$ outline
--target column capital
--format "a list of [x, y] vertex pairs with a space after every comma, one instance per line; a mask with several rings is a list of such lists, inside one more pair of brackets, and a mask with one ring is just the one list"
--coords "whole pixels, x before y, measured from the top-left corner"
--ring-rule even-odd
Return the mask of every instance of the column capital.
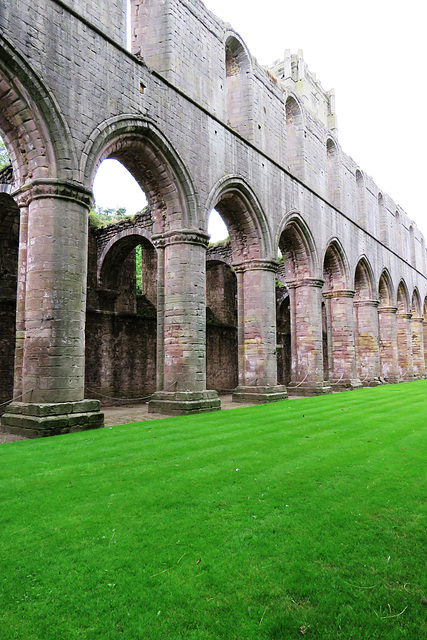
[[176, 244], [191, 244], [205, 247], [206, 249], [209, 243], [210, 236], [199, 229], [180, 229], [178, 230], [170, 231], [160, 234], [156, 234], [152, 236], [152, 241], [156, 248], [162, 248], [169, 245]]
[[50, 178], [44, 179], [40, 178], [27, 183], [20, 189], [12, 194], [16, 199], [19, 207], [26, 207], [34, 200], [46, 198], [53, 198], [77, 202], [89, 210], [93, 205], [93, 194], [79, 183], [69, 180], [62, 180]]
[[320, 278], [307, 277], [300, 280], [296, 280], [290, 281], [285, 283], [288, 289], [294, 289], [302, 287], [322, 288], [324, 284], [324, 280]]
[[379, 304], [379, 300], [367, 299], [355, 299], [354, 302], [354, 306], [361, 307], [372, 307], [377, 308]]
[[323, 297], [327, 299], [338, 298], [354, 298], [355, 292], [354, 290], [348, 290], [343, 289], [339, 290], [334, 290], [323, 292]]
[[412, 313], [404, 312], [406, 311], [401, 311], [397, 310], [396, 316], [399, 318], [405, 319], [409, 319], [409, 321], [412, 317]]
[[241, 273], [246, 271], [255, 270], [267, 271], [275, 273], [277, 272], [278, 264], [277, 260], [259, 259], [254, 259], [250, 260], [246, 260], [232, 264], [233, 269], [238, 273]]
[[383, 306], [379, 305], [378, 310], [379, 313], [394, 314], [398, 313], [397, 312], [397, 307], [391, 306]]

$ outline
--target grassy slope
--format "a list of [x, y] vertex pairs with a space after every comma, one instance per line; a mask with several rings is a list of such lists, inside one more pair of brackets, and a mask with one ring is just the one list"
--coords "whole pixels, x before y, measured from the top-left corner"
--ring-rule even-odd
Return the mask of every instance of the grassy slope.
[[198, 416], [155, 421], [35, 441], [13, 443], [0, 447], [0, 622], [0, 638], [32, 640], [111, 639], [155, 639], [254, 638], [383, 639], [425, 638], [427, 602], [423, 520], [427, 410], [427, 380], [418, 382]]

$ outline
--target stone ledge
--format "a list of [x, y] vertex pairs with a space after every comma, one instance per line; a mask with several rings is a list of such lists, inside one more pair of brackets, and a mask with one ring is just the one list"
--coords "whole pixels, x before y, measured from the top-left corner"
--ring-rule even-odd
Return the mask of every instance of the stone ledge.
[[0, 431], [24, 436], [30, 438], [43, 437], [104, 427], [104, 414], [99, 411], [99, 400], [84, 400], [79, 402], [69, 403], [45, 404], [11, 403], [2, 417], [0, 424]]
[[169, 392], [159, 391], [154, 394], [148, 405], [148, 413], [158, 413], [170, 415], [185, 415], [218, 410], [222, 407], [216, 391], [190, 392]]
[[300, 385], [297, 383], [291, 383], [287, 385], [287, 389], [289, 396], [312, 396], [328, 394], [332, 393], [332, 388], [328, 382], [318, 383], [314, 383], [306, 382]]
[[277, 385], [275, 386], [257, 386], [259, 387], [251, 386], [240, 386], [235, 389], [232, 396], [232, 401], [238, 403], [246, 403], [263, 404], [283, 400], [288, 397], [286, 387], [282, 385]]

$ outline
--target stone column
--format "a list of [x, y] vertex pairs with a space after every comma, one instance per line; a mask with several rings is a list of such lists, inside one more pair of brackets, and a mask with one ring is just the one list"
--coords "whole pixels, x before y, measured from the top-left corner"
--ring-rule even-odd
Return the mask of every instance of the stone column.
[[378, 315], [377, 309], [379, 302], [374, 300], [354, 300], [355, 330], [355, 344], [357, 375], [363, 386], [377, 386], [380, 382], [379, 338]]
[[357, 378], [355, 354], [353, 305], [354, 291], [346, 290], [335, 290], [323, 293], [326, 305], [328, 329], [328, 346], [329, 380], [333, 390], [359, 388], [362, 382]]
[[[75, 183], [50, 179], [34, 181], [29, 189], [19, 195], [25, 199], [20, 240], [18, 272], [18, 330], [16, 347], [15, 396], [22, 396], [20, 400], [9, 405], [1, 423], [2, 429], [34, 437], [99, 427], [103, 425], [103, 414], [99, 412], [99, 401], [84, 399], [84, 334], [87, 270], [87, 246], [88, 210], [91, 203], [91, 194]], [[28, 218], [25, 212], [28, 204]]]
[[246, 402], [263, 403], [280, 400], [287, 397], [286, 387], [277, 384], [276, 335], [275, 286], [275, 274], [277, 270], [277, 265], [276, 261], [258, 260], [249, 260], [233, 265], [237, 275], [238, 289], [238, 320], [239, 384], [233, 394], [233, 402]]
[[427, 318], [425, 317], [424, 316], [423, 323], [423, 336], [424, 354], [425, 366], [426, 376], [427, 374]]
[[14, 381], [14, 396], [23, 403], [25, 399], [22, 382], [25, 338], [25, 311], [26, 289], [27, 257], [28, 223], [28, 202], [25, 196], [18, 199], [20, 210], [19, 245], [18, 254], [17, 289], [16, 310], [16, 327], [15, 350]]
[[412, 316], [411, 320], [412, 342], [412, 350], [413, 374], [415, 378], [424, 378], [426, 373], [425, 366], [425, 357], [424, 353], [425, 349], [424, 345], [423, 326], [423, 317]]
[[378, 310], [379, 338], [380, 375], [386, 382], [395, 383], [399, 381], [398, 357], [397, 350], [397, 326], [396, 317], [397, 307], [386, 307], [380, 306]]
[[209, 236], [198, 230], [186, 229], [153, 236], [153, 241], [158, 250], [158, 309], [157, 390], [149, 404], [149, 412], [156, 412], [172, 414], [186, 414], [220, 409], [220, 402], [216, 391], [206, 391], [206, 252]]
[[320, 279], [310, 278], [304, 278], [304, 280], [287, 283], [290, 297], [291, 339], [292, 360], [291, 367], [291, 381], [287, 388], [290, 395], [315, 395], [331, 392], [331, 387], [324, 379], [323, 360], [321, 291], [324, 281]]
[[397, 311], [396, 317], [397, 325], [397, 338], [398, 366], [399, 376], [403, 381], [413, 380], [412, 345], [411, 322], [412, 314], [401, 311]]

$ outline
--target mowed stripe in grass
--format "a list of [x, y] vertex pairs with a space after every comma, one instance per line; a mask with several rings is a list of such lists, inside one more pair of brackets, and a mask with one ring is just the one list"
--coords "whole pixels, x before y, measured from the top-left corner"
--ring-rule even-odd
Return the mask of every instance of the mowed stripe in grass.
[[0, 557], [0, 637], [38, 640], [88, 638], [228, 638], [354, 638], [423, 638], [426, 632], [425, 528], [425, 443], [427, 416], [426, 381], [195, 416], [148, 422], [42, 440], [0, 446], [0, 511], [2, 538]]

